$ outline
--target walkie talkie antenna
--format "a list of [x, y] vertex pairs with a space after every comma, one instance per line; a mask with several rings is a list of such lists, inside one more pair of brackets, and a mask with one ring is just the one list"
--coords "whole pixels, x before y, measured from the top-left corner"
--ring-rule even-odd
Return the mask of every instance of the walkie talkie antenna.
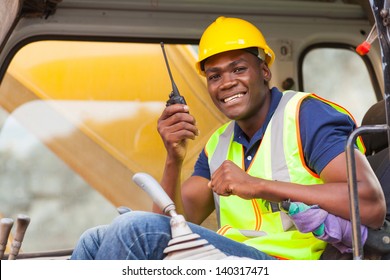
[[183, 96], [181, 96], [177, 87], [173, 79], [173, 78], [168, 61], [163, 42], [160, 43], [164, 57], [165, 62], [168, 72], [171, 81], [172, 87], [172, 91], [170, 95], [169, 96], [170, 99], [167, 102], [166, 106], [179, 103], [180, 104], [186, 104], [186, 102]]

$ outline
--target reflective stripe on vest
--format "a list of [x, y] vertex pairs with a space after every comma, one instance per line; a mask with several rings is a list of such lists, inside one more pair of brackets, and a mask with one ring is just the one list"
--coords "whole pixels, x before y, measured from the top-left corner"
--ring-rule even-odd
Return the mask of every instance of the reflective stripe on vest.
[[[218, 144], [210, 160], [209, 167], [210, 165], [210, 173], [213, 174], [218, 167], [226, 160], [230, 144], [233, 138], [234, 128], [234, 122], [232, 121], [227, 124], [227, 125], [223, 132], [219, 135]], [[283, 141], [282, 137], [276, 137], [275, 141], [271, 142], [271, 153], [275, 155], [271, 160], [271, 165], [272, 173], [276, 175], [281, 181], [290, 181], [290, 180], [287, 168], [277, 170], [276, 165], [276, 161], [280, 160], [279, 164], [286, 165], [285, 160], [284, 149], [280, 149], [283, 147]], [[288, 101], [294, 96], [295, 92], [293, 91], [289, 91], [284, 94], [276, 110], [274, 115], [278, 116], [276, 119], [274, 116], [274, 121], [275, 125], [272, 126], [272, 134], [277, 135], [279, 134], [277, 130], [279, 127], [283, 127], [284, 123], [283, 114], [284, 109]], [[219, 195], [213, 192], [218, 225], [220, 228], [220, 210]], [[271, 203], [272, 211], [274, 212], [276, 211], [275, 207]]]
[[[271, 141], [271, 154], [273, 155], [269, 160], [271, 163], [271, 171], [272, 175], [271, 180], [276, 180], [290, 182], [290, 176], [287, 168], [280, 168], [280, 166], [284, 167], [286, 164], [283, 146], [283, 139], [282, 132], [280, 128], [284, 126], [284, 120], [283, 116], [286, 105], [295, 94], [295, 91], [287, 91], [283, 96], [274, 114], [273, 121], [272, 119], [273, 124], [271, 127], [271, 134], [275, 136], [273, 141]], [[234, 122], [232, 121], [223, 126], [224, 130], [219, 136], [218, 143], [215, 150], [210, 159], [210, 171], [212, 175], [227, 157], [228, 151], [233, 138], [234, 128]], [[213, 192], [218, 223], [220, 227], [220, 214], [219, 209], [220, 205], [219, 200], [219, 196]], [[273, 203], [269, 203], [274, 213], [276, 210]]]
[[[283, 258], [316, 259], [321, 255], [325, 243], [315, 238], [311, 233], [305, 235], [291, 228], [287, 233], [284, 213], [280, 212], [273, 213], [269, 202], [261, 199], [245, 200], [235, 196], [221, 197], [214, 195], [219, 223], [221, 227], [219, 233], [238, 241], [246, 243], [272, 255]], [[252, 176], [260, 177], [269, 180], [276, 180], [310, 185], [323, 183], [320, 178], [305, 165], [300, 145], [299, 122], [299, 108], [302, 100], [309, 96], [316, 98], [316, 96], [306, 93], [291, 91], [285, 91], [283, 96], [268, 126], [256, 155], [247, 171]], [[243, 162], [243, 147], [238, 143], [233, 141], [234, 122], [229, 122], [215, 132], [206, 145], [206, 154], [208, 155], [211, 175], [226, 159], [231, 160], [244, 169]], [[294, 238], [295, 249], [290, 245]], [[337, 109], [337, 105], [332, 103], [331, 105]]]

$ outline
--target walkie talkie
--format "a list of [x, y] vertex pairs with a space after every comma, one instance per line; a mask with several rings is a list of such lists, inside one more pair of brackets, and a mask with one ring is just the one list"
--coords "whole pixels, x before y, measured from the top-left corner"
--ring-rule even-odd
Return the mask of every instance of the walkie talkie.
[[181, 96], [177, 87], [174, 81], [172, 76], [167, 58], [164, 47], [164, 43], [162, 42], [160, 42], [163, 53], [166, 65], [170, 78], [172, 85], [172, 91], [169, 95], [169, 98], [166, 103], [166, 106], [169, 106], [175, 104], [187, 104], [183, 96]]

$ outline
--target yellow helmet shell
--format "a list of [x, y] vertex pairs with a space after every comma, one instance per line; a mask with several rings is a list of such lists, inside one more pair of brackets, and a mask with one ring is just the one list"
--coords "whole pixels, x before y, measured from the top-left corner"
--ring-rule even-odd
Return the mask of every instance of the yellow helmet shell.
[[216, 19], [213, 23], [206, 28], [200, 40], [198, 60], [196, 64], [196, 68], [200, 74], [205, 75], [201, 68], [201, 62], [210, 57], [216, 54], [232, 50], [242, 49], [252, 47], [257, 47], [265, 53], [265, 61], [270, 67], [275, 59], [275, 55], [271, 48], [267, 45], [266, 41], [260, 30], [255, 26], [249, 22], [238, 18], [228, 18], [221, 16]]

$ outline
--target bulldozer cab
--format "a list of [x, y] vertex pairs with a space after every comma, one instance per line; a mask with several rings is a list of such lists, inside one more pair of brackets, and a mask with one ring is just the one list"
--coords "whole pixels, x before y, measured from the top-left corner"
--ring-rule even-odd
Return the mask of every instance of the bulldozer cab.
[[[42, 0], [3, 0], [0, 7], [0, 216], [16, 218], [19, 213], [27, 214], [31, 219], [19, 257], [40, 251], [46, 257], [68, 256], [83, 231], [95, 225], [109, 223], [117, 214], [117, 207], [125, 206], [135, 210], [151, 211], [152, 200], [132, 182], [131, 177], [138, 172], [146, 172], [158, 180], [163, 172], [165, 149], [156, 129], [157, 121], [165, 105], [172, 87], [160, 45], [163, 41], [174, 80], [196, 119], [201, 135], [190, 143], [182, 174], [183, 179], [191, 175], [195, 161], [209, 137], [226, 119], [214, 106], [208, 94], [205, 80], [195, 70], [199, 39], [204, 29], [220, 15], [245, 18], [259, 27], [277, 56], [271, 68], [273, 75], [270, 85], [285, 90], [291, 89], [315, 93], [348, 108], [360, 126], [365, 114], [371, 106], [386, 97], [382, 62], [383, 52], [378, 39], [371, 42], [369, 52], [362, 56], [356, 52], [356, 47], [367, 39], [376, 21], [369, 1], [359, 0], [328, 1], [322, 0], [197, 1], [193, 0], [168, 1]], [[215, 220], [211, 216], [204, 225], [215, 229]], [[9, 241], [5, 253], [9, 250]]]

